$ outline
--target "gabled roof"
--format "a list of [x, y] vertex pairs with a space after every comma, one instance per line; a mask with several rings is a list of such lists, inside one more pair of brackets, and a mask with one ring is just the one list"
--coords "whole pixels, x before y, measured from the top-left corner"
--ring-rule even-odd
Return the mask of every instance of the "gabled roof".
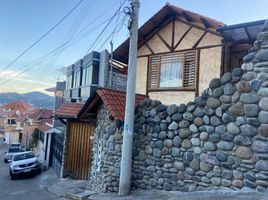
[[2, 108], [4, 108], [6, 110], [18, 111], [22, 114], [26, 114], [24, 113], [31, 111], [35, 109], [34, 107], [22, 101], [16, 101], [12, 102], [3, 106]]
[[38, 127], [38, 129], [42, 132], [44, 133], [51, 128], [53, 127], [51, 126], [48, 125], [48, 124], [44, 124]]
[[[96, 106], [101, 102], [102, 102], [106, 105], [110, 112], [114, 120], [117, 120], [124, 121], [125, 110], [126, 92], [122, 91], [115, 90], [102, 88], [98, 88], [95, 92], [86, 102], [81, 110], [78, 114], [79, 118], [83, 118], [89, 114], [94, 113], [96, 113]], [[149, 97], [148, 96], [139, 94], [136, 94], [135, 108], [136, 107], [145, 99]]]
[[65, 103], [63, 104], [58, 108], [57, 109], [55, 112], [55, 117], [60, 118], [76, 118], [77, 116], [77, 115], [83, 106], [83, 103]]
[[43, 122], [52, 123], [52, 119], [53, 111], [48, 109], [38, 109], [36, 110], [29, 115], [28, 118], [35, 120], [33, 121], [43, 120]]
[[[183, 20], [194, 26], [196, 26], [196, 22], [204, 26], [203, 27], [210, 30], [216, 34], [218, 34], [216, 30], [219, 27], [224, 26], [224, 23], [205, 16], [189, 11], [167, 3], [164, 7], [163, 7], [154, 15], [138, 29], [138, 47], [139, 47], [149, 38], [152, 33], [156, 32], [156, 30], [169, 20], [176, 17], [181, 17], [185, 19]], [[128, 56], [129, 44], [129, 38], [126, 40], [116, 49], [115, 50], [113, 55], [115, 59], [125, 63], [128, 59], [127, 54]]]

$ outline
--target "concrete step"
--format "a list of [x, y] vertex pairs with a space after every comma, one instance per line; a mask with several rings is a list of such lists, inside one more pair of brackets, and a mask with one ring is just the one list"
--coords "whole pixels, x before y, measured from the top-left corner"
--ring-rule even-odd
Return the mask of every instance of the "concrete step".
[[88, 200], [88, 196], [89, 197], [92, 195], [97, 193], [95, 192], [94, 192], [87, 190], [75, 189], [77, 190], [73, 190], [69, 192], [64, 195], [67, 198], [77, 200]]

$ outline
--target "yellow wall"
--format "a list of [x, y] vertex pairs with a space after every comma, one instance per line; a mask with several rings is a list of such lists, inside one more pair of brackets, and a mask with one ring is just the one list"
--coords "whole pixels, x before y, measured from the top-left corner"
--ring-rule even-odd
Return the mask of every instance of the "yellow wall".
[[201, 50], [200, 55], [200, 65], [199, 88], [199, 93], [202, 94], [202, 91], [207, 88], [211, 79], [215, 78], [220, 77], [221, 56], [221, 47], [214, 47], [216, 48], [203, 49]]
[[[198, 44], [197, 48], [202, 48], [200, 51], [200, 61], [199, 94], [201, 94], [203, 90], [207, 88], [210, 80], [215, 77], [220, 77], [221, 53], [221, 47], [218, 47], [203, 49], [206, 46], [217, 45], [221, 45], [221, 37], [210, 33], [206, 33], [202, 40]], [[151, 53], [151, 51], [144, 45], [138, 49], [138, 56], [136, 86], [136, 92], [142, 94], [146, 94], [147, 84], [147, 74], [148, 58]], [[195, 96], [195, 91], [162, 91], [160, 92], [149, 92], [148, 94], [151, 99], [155, 99], [159, 100], [163, 103], [168, 105], [173, 103], [177, 104], [186, 103], [194, 100]], [[180, 51], [186, 49], [191, 49], [199, 39], [204, 33], [204, 30], [193, 27], [188, 33], [181, 41], [175, 51]], [[166, 53], [170, 52], [169, 48], [162, 42], [159, 36], [156, 33], [148, 42], [147, 40], [147, 45], [156, 53]], [[175, 46], [189, 28], [190, 26], [180, 21], [176, 20], [175, 23], [174, 42]], [[172, 43], [172, 22], [171, 22], [161, 29], [158, 33], [171, 47]]]
[[193, 100], [195, 98], [195, 94], [194, 92], [178, 91], [163, 91], [159, 92], [149, 92], [149, 97], [152, 99], [156, 99], [162, 102], [162, 103], [167, 105], [172, 104], [176, 104], [178, 105], [182, 103], [186, 103]]
[[136, 79], [136, 93], [142, 94], [146, 94], [147, 82], [147, 68], [148, 58], [146, 57], [141, 57], [143, 58], [138, 58], [137, 62]]

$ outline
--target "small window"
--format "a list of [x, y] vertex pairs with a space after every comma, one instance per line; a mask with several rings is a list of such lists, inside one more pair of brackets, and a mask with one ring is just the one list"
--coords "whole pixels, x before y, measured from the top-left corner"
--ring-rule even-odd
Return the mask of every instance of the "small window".
[[181, 53], [176, 53], [161, 55], [154, 56], [150, 57], [149, 69], [148, 80], [148, 90], [169, 89], [177, 89], [186, 88], [193, 89], [195, 88], [196, 58], [196, 51], [189, 51]]
[[14, 119], [8, 119], [7, 122], [8, 125], [16, 125], [16, 120]]

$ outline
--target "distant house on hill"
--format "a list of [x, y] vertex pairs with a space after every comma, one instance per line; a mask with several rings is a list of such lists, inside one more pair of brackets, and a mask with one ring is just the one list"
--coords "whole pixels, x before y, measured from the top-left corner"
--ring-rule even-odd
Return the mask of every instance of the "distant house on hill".
[[1, 107], [0, 120], [0, 126], [1, 124], [4, 128], [5, 136], [5, 141], [8, 145], [14, 142], [21, 142], [22, 138], [23, 126], [23, 121], [25, 116], [35, 110], [36, 109], [32, 106], [24, 102], [20, 101], [15, 101]]
[[23, 123], [23, 133], [21, 143], [27, 147], [29, 146], [29, 143], [33, 130], [36, 128], [44, 127], [42, 129], [43, 131], [45, 126], [46, 127], [52, 127], [52, 119], [53, 111], [48, 109], [43, 109], [43, 108], [41, 109], [36, 109], [34, 110], [30, 113], [25, 116]]

